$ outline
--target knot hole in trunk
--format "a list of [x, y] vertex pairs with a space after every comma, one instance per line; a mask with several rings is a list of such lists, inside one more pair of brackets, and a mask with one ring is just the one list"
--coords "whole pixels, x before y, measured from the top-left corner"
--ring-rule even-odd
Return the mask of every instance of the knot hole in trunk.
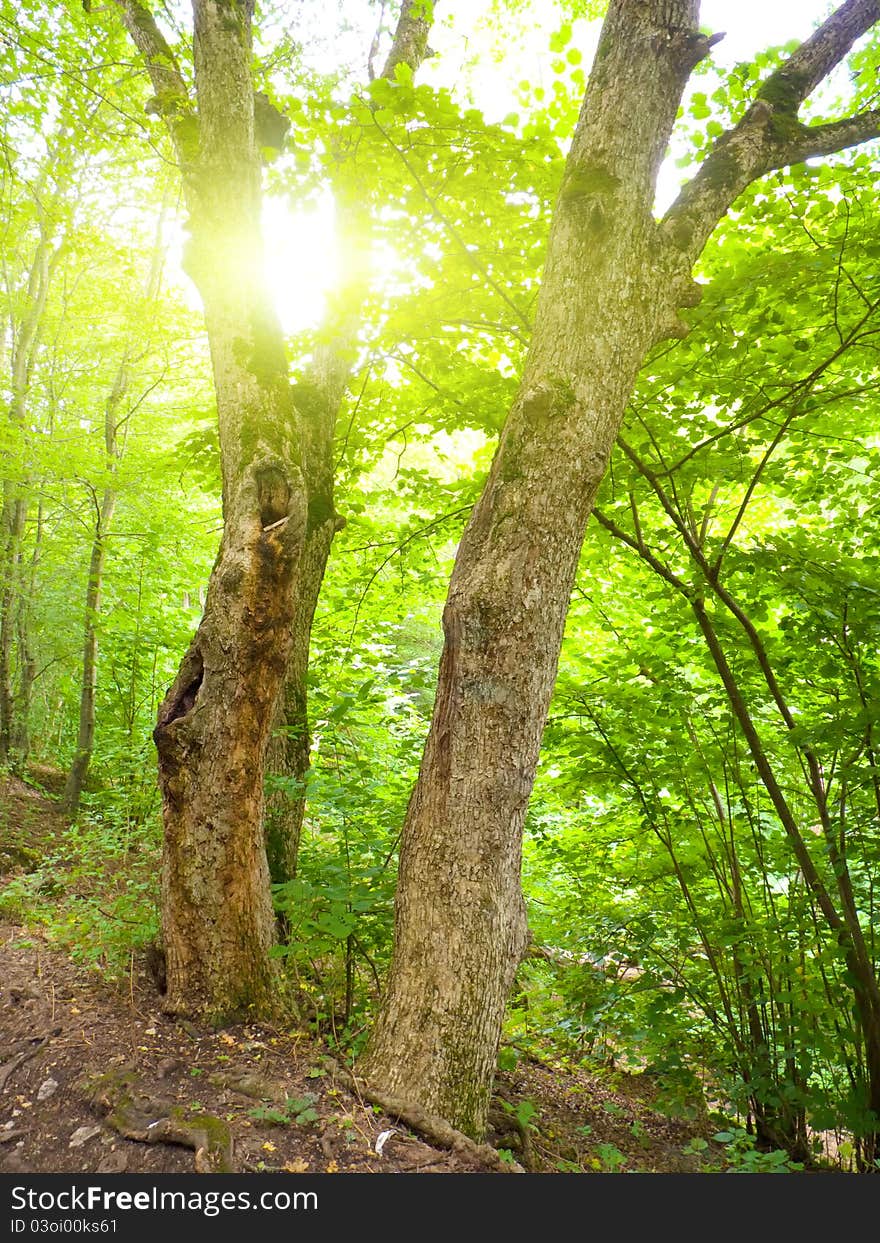
[[267, 466], [255, 471], [261, 527], [265, 529], [279, 523], [288, 516], [291, 496], [290, 487], [285, 473], [278, 466]]
[[204, 670], [201, 652], [197, 649], [189, 655], [178, 682], [182, 688], [169, 705], [157, 727], [156, 734], [173, 722], [187, 715], [193, 709], [203, 680]]

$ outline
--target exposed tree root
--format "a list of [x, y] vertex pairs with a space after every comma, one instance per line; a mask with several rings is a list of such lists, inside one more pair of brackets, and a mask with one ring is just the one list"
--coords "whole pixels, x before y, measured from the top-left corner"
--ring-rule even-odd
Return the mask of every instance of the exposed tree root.
[[[515, 1112], [496, 1108], [489, 1111], [488, 1125], [495, 1133], [496, 1143], [499, 1137], [509, 1137], [514, 1147], [519, 1149], [523, 1166], [526, 1172], [535, 1172], [535, 1159], [530, 1130], [517, 1116]], [[502, 1096], [497, 1099], [509, 1105]]]
[[48, 1043], [53, 1036], [59, 1034], [62, 1029], [56, 1028], [39, 1038], [32, 1046], [0, 1066], [0, 1093], [5, 1090], [6, 1082], [17, 1069], [38, 1054]]
[[328, 1056], [323, 1060], [330, 1074], [361, 1099], [380, 1106], [388, 1114], [395, 1117], [439, 1146], [453, 1151], [500, 1173], [525, 1173], [523, 1167], [516, 1162], [504, 1160], [496, 1149], [487, 1144], [479, 1144], [453, 1127], [442, 1117], [428, 1112], [417, 1105], [384, 1093], [359, 1080], [334, 1059]]
[[290, 1094], [285, 1084], [254, 1073], [223, 1072], [209, 1076], [208, 1080], [211, 1084], [225, 1088], [252, 1099], [283, 1104]]
[[197, 1173], [234, 1173], [232, 1137], [228, 1125], [216, 1116], [188, 1111], [164, 1101], [150, 1098], [137, 1090], [135, 1074], [130, 1070], [118, 1070], [84, 1080], [81, 1085], [91, 1104], [104, 1114], [107, 1124], [123, 1138], [144, 1143], [163, 1143], [180, 1145], [194, 1150], [194, 1165]]

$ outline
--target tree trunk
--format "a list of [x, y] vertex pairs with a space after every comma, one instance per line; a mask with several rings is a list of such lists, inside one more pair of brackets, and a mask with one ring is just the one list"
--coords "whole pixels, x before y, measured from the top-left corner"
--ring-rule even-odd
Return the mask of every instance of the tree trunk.
[[62, 810], [71, 819], [76, 818], [82, 792], [92, 757], [95, 732], [95, 702], [97, 687], [98, 634], [97, 627], [103, 581], [107, 531], [115, 508], [116, 494], [112, 488], [105, 488], [96, 516], [86, 590], [84, 617], [84, 639], [78, 732], [75, 755], [66, 781], [62, 802]]
[[[355, 166], [340, 144], [334, 190], [343, 283], [335, 301], [326, 342], [318, 346], [305, 384], [298, 389], [298, 401], [309, 410], [305, 425], [304, 465], [309, 492], [308, 531], [294, 606], [293, 639], [282, 695], [278, 707], [267, 759], [268, 773], [277, 780], [267, 800], [266, 839], [271, 879], [277, 884], [295, 878], [306, 802], [306, 782], [310, 764], [310, 738], [307, 681], [312, 626], [332, 541], [344, 522], [334, 511], [334, 440], [336, 423], [357, 353], [357, 335], [369, 284], [370, 221], [365, 180], [371, 173]], [[415, 75], [428, 53], [427, 41], [433, 17], [433, 0], [403, 0], [394, 36], [381, 76], [393, 80], [397, 66], [404, 63]]]
[[306, 534], [307, 502], [300, 461], [301, 427], [289, 382], [283, 337], [265, 288], [260, 220], [261, 170], [254, 135], [251, 28], [253, 3], [194, 1], [194, 56], [198, 114], [196, 118], [176, 61], [150, 13], [132, 0], [119, 0], [127, 28], [144, 59], [179, 157], [190, 220], [185, 265], [203, 300], [216, 391], [223, 488], [224, 533], [209, 583], [204, 617], [160, 709], [155, 730], [165, 833], [162, 884], [162, 927], [167, 966], [166, 1009], [219, 1019], [260, 1012], [271, 1005], [272, 973], [269, 954], [274, 934], [263, 826], [263, 772], [269, 732], [290, 648], [295, 584]]
[[14, 645], [16, 634], [16, 615], [21, 581], [22, 545], [27, 515], [27, 500], [15, 494], [8, 485], [3, 489], [7, 494], [0, 519], [2, 534], [0, 576], [0, 765], [6, 764], [12, 757], [14, 740], [18, 724], [15, 718], [14, 669]]
[[[519, 393], [508, 418], [485, 489], [460, 543], [443, 617], [444, 639], [433, 718], [418, 780], [405, 820], [398, 887], [395, 949], [387, 993], [361, 1069], [384, 1092], [418, 1102], [475, 1137], [484, 1127], [507, 993], [528, 939], [520, 882], [521, 838], [583, 535], [636, 375], [648, 348], [668, 334], [673, 314], [690, 291], [690, 280], [659, 280], [651, 208], [655, 180], [688, 71], [707, 48], [695, 32], [696, 4], [665, 4], [663, 21], [647, 6], [612, 3], [558, 198], [532, 340]], [[677, 10], [676, 38], [668, 38], [669, 10]]]
[[334, 508], [334, 435], [337, 415], [350, 374], [357, 328], [353, 327], [332, 344], [317, 349], [308, 384], [297, 388], [297, 400], [308, 412], [305, 452], [309, 497], [307, 534], [293, 602], [292, 642], [285, 675], [283, 693], [278, 703], [267, 760], [267, 771], [281, 781], [267, 799], [266, 840], [270, 874], [273, 883], [282, 883], [295, 878], [306, 800], [305, 785], [310, 764], [310, 739], [307, 680], [312, 625], [333, 538], [342, 523]]
[[611, 0], [555, 210], [532, 340], [517, 398], [507, 420], [485, 489], [460, 543], [443, 617], [444, 641], [431, 729], [403, 830], [393, 956], [387, 992], [360, 1068], [369, 1086], [439, 1114], [474, 1137], [483, 1132], [507, 993], [528, 936], [519, 879], [522, 831], [585, 526], [639, 367], [655, 342], [686, 333], [677, 310], [698, 300], [690, 269], [714, 227], [735, 198], [756, 176], [798, 158], [862, 141], [880, 128], [877, 114], [812, 128], [799, 126], [798, 105], [880, 15], [876, 0], [849, 0], [761, 89], [761, 95], [735, 127], [722, 137], [664, 222], [652, 219], [655, 182], [686, 80], [714, 42], [698, 32], [699, 0]]
[[[3, 503], [0, 515], [0, 764], [8, 763], [20, 726], [15, 720], [15, 708], [13, 651], [16, 634], [16, 618], [20, 613], [21, 571], [28, 502], [21, 485], [3, 482]], [[38, 346], [53, 267], [59, 251], [53, 250], [47, 216], [42, 214], [39, 224], [40, 233], [28, 276], [24, 311], [19, 323], [13, 325], [10, 420], [20, 425], [24, 423], [32, 372]]]
[[[104, 489], [100, 505], [93, 494], [96, 513], [84, 609], [84, 641], [77, 745], [62, 800], [63, 810], [71, 819], [75, 818], [93, 754], [95, 733], [95, 704], [98, 681], [98, 626], [107, 540], [116, 504], [114, 480], [123, 456], [131, 412], [120, 417], [120, 408], [129, 388], [131, 343], [125, 345], [104, 409], [104, 446], [105, 466], [110, 482]], [[149, 274], [145, 286], [145, 304], [155, 308], [160, 286], [164, 251], [162, 238], [167, 198], [159, 214]], [[145, 330], [145, 308], [140, 308], [138, 317], [141, 337]]]

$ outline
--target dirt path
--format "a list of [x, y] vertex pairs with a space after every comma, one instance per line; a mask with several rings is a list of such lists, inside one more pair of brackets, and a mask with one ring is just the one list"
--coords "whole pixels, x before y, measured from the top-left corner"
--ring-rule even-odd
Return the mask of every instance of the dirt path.
[[[141, 957], [133, 955], [128, 979], [111, 985], [95, 970], [74, 963], [38, 929], [0, 922], [0, 1172], [167, 1173], [222, 1170], [237, 1172], [465, 1172], [483, 1168], [461, 1154], [431, 1146], [398, 1122], [361, 1101], [328, 1073], [321, 1044], [296, 1030], [242, 1025], [215, 1032], [162, 1014], [161, 996]], [[685, 1150], [692, 1136], [711, 1134], [712, 1126], [667, 1119], [651, 1107], [650, 1085], [644, 1076], [608, 1078], [579, 1070], [561, 1070], [523, 1059], [515, 1070], [498, 1077], [499, 1100], [490, 1141], [536, 1170], [693, 1172], [700, 1158]], [[37, 866], [66, 829], [51, 797], [11, 777], [0, 784], [0, 884]], [[717, 1144], [703, 1155], [718, 1160]]]

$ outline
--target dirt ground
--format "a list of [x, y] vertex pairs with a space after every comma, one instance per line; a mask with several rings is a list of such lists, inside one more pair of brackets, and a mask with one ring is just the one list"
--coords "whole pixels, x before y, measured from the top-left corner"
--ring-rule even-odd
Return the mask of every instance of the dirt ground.
[[[349, 1090], [328, 1067], [325, 1049], [306, 1033], [267, 1026], [234, 1026], [218, 1032], [173, 1019], [162, 1013], [162, 998], [143, 960], [134, 955], [128, 979], [112, 984], [49, 944], [42, 930], [0, 922], [0, 1171], [8, 1173], [98, 1172], [102, 1173], [265, 1172], [450, 1173], [486, 1169], [465, 1154], [435, 1147]], [[711, 1142], [712, 1123], [674, 1120], [652, 1108], [653, 1087], [646, 1075], [597, 1075], [522, 1059], [513, 1071], [499, 1075], [490, 1142], [536, 1172], [688, 1172], [722, 1163], [719, 1146]], [[65, 828], [51, 797], [12, 777], [0, 785], [0, 887], [13, 876], [37, 866], [44, 849]], [[696, 1135], [710, 1141], [700, 1157], [684, 1150]]]

